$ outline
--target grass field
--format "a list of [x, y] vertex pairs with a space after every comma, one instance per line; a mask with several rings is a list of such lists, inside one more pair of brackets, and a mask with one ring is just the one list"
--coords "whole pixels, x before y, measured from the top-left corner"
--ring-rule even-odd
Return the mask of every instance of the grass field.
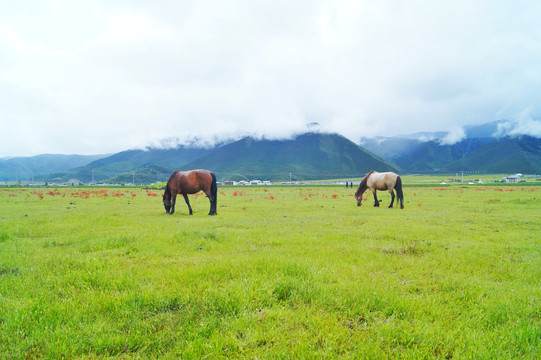
[[353, 190], [340, 187], [223, 187], [218, 189], [218, 216], [208, 216], [209, 202], [203, 195], [190, 197], [194, 213], [191, 217], [180, 197], [175, 215], [165, 215], [158, 190], [74, 188], [50, 189], [0, 189], [0, 359], [39, 358], [169, 358], [173, 359], [232, 358], [289, 358], [510, 359], [538, 359], [541, 353], [541, 186], [406, 187], [404, 210], [386, 208], [391, 196], [381, 192], [382, 207], [371, 207], [371, 196], [360, 209], [355, 204]]

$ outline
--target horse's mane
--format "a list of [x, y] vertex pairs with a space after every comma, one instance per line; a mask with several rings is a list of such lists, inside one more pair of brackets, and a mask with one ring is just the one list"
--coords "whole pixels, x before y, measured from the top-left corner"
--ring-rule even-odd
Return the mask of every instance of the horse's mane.
[[364, 192], [367, 186], [367, 181], [370, 175], [375, 172], [375, 170], [371, 170], [370, 172], [365, 175], [365, 176], [361, 181], [357, 191], [355, 195], [358, 196], [360, 192]]
[[371, 170], [370, 172], [366, 174], [364, 178], [362, 179], [361, 184], [364, 184], [362, 185], [366, 186], [367, 181], [370, 175], [375, 172], [375, 170]]
[[171, 196], [171, 192], [170, 190], [169, 183], [167, 183], [167, 184], [164, 190], [165, 190], [164, 192], [164, 196], [167, 195]]
[[164, 195], [168, 195], [171, 196], [171, 193], [170, 184], [174, 177], [176, 173], [176, 171], [172, 173], [168, 180], [166, 184]]

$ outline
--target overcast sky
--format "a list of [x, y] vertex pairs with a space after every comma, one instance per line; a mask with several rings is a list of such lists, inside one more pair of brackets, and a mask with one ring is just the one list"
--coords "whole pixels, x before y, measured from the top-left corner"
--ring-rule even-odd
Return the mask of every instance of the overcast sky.
[[110, 153], [160, 143], [163, 139], [200, 137], [211, 139], [249, 134], [274, 138], [306, 131], [309, 123], [319, 122], [319, 130], [339, 133], [358, 143], [361, 136], [385, 136], [423, 131], [447, 130], [460, 135], [460, 127], [503, 119], [515, 120], [526, 133], [541, 136], [541, 1], [434, 1], [381, 1], [363, 0], [341, 1], [290, 0], [254, 1], [217, 1], [58, 0], [0, 0], [0, 156], [23, 156], [45, 153], [84, 154]]

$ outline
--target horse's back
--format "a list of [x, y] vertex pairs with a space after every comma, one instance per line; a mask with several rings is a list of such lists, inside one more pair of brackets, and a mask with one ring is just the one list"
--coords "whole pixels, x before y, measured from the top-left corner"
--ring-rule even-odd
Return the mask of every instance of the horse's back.
[[398, 176], [396, 173], [392, 172], [383, 172], [385, 180], [389, 181], [396, 182], [396, 180]]
[[177, 184], [179, 193], [188, 194], [195, 193], [201, 190], [206, 191], [210, 190], [210, 187], [212, 183], [212, 174], [210, 171], [203, 169], [194, 169], [196, 170], [180, 171], [176, 171], [171, 175], [175, 177], [175, 183]]
[[395, 183], [398, 176], [395, 172], [373, 172], [370, 177], [371, 182], [374, 187], [378, 190], [385, 190], [394, 188]]

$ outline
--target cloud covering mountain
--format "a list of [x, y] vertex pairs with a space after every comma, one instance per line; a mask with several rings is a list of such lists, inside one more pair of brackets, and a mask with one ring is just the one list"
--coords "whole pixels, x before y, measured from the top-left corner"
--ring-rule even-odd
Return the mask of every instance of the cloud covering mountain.
[[282, 138], [307, 131], [307, 124], [319, 122], [321, 131], [339, 133], [356, 142], [362, 136], [386, 136], [423, 131], [451, 130], [450, 142], [460, 139], [459, 127], [501, 119], [513, 120], [520, 124], [516, 130], [538, 136], [541, 112], [538, 96], [541, 91], [541, 35], [541, 2], [448, 1], [307, 1], [273, 1], [269, 2], [204, 0], [191, 2], [172, 1], [148, 2], [73, 1], [31, 2], [25, 0], [5, 2], [0, 11], [0, 157], [49, 153], [112, 153], [132, 148], [142, 148], [166, 138], [184, 139], [188, 135], [212, 142], [217, 137], [264, 136], [268, 138]]

